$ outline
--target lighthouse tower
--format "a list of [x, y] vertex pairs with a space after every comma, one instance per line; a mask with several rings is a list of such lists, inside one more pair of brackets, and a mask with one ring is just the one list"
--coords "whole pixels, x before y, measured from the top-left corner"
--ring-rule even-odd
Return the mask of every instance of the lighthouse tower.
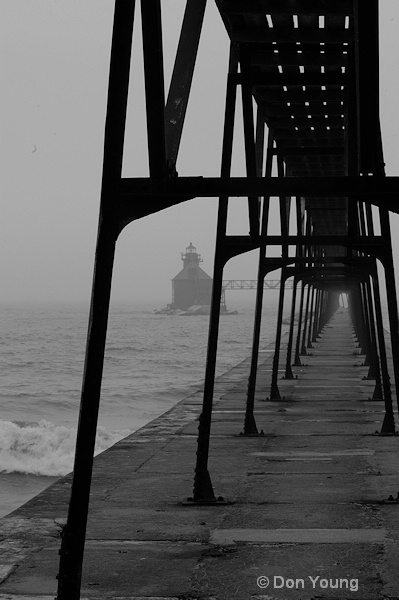
[[200, 253], [199, 255], [196, 249], [191, 242], [185, 252], [181, 254], [184, 267], [172, 280], [172, 303], [170, 307], [173, 309], [179, 309], [186, 310], [193, 306], [209, 306], [211, 301], [212, 285], [212, 278], [199, 266], [202, 261]]

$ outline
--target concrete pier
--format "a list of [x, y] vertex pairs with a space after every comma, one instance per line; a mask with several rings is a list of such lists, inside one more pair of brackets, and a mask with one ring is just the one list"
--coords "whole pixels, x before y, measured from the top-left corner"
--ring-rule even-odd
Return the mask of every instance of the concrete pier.
[[[359, 352], [346, 309], [338, 309], [300, 366], [293, 369], [296, 380], [278, 380], [282, 402], [268, 402], [273, 346], [261, 351], [255, 412], [257, 425], [265, 434], [258, 437], [242, 437], [249, 359], [217, 379], [213, 417], [209, 466], [215, 492], [228, 502], [215, 506], [195, 506], [182, 502], [191, 496], [198, 421], [202, 398], [201, 389], [160, 417], [97, 457], [95, 462], [82, 581], [82, 599], [189, 599], [242, 600], [248, 598], [267, 600], [300, 599], [399, 599], [399, 504], [385, 500], [399, 492], [399, 437], [377, 435], [384, 417], [384, 402], [370, 400], [376, 382], [363, 379], [368, 371]], [[0, 600], [53, 599], [56, 593], [61, 529], [66, 517], [71, 477], [66, 476], [0, 522]]]

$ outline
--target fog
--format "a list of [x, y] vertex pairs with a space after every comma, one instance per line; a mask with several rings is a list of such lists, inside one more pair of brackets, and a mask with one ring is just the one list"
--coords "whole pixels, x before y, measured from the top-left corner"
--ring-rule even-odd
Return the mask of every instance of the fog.
[[[114, 2], [105, 0], [0, 0], [1, 72], [2, 83], [0, 156], [1, 168], [1, 301], [80, 301], [89, 303], [99, 206], [107, 84]], [[192, 242], [204, 259], [202, 266], [211, 276], [216, 232], [217, 198], [193, 200], [130, 224], [120, 236], [117, 247], [113, 292], [113, 300], [136, 303], [149, 301], [164, 305], [171, 300], [171, 280], [181, 268], [180, 254]], [[228, 39], [215, 5], [209, 0], [178, 165], [179, 175], [219, 175], [228, 50]], [[397, 0], [381, 0], [381, 114], [387, 175], [399, 174], [397, 143], [399, 137], [398, 92], [399, 70], [399, 8]], [[135, 25], [132, 69], [123, 175], [144, 176], [148, 173], [141, 50], [140, 26], [138, 18]], [[163, 1], [165, 28], [165, 65], [166, 83], [170, 76], [184, 4], [182, 0]], [[251, 253], [228, 262], [224, 278], [255, 279], [257, 269], [257, 253]], [[244, 199], [232, 202], [229, 231], [247, 234], [245, 203]], [[233, 165], [233, 175], [243, 175], [245, 171], [242, 148], [242, 131], [239, 123]], [[393, 237], [399, 238], [399, 218], [392, 215]], [[398, 243], [395, 239], [395, 261], [399, 260]]]

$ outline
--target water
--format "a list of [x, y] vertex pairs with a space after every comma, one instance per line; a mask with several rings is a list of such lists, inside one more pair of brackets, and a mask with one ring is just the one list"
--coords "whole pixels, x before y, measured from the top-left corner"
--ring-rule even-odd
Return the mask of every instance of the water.
[[[88, 307], [81, 305], [43, 304], [0, 307], [2, 337], [0, 341], [0, 360], [2, 376], [0, 384], [0, 477], [1, 481], [0, 516], [8, 513], [72, 468], [80, 397], [88, 316]], [[203, 384], [209, 316], [190, 317], [155, 315], [152, 310], [158, 306], [136, 307], [114, 304], [110, 314], [96, 452], [100, 452], [164, 412]], [[221, 374], [249, 356], [252, 341], [253, 309], [251, 304], [232, 307], [240, 313], [221, 318], [217, 374]], [[269, 343], [274, 335], [277, 294], [270, 293], [262, 330], [261, 345]]]

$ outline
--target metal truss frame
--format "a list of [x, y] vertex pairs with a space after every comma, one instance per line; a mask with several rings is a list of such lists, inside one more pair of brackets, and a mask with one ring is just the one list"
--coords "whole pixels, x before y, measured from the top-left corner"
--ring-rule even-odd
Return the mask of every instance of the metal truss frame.
[[[111, 54], [99, 223], [75, 462], [67, 523], [63, 530], [57, 600], [75, 600], [79, 598], [101, 384], [116, 240], [122, 229], [132, 221], [193, 198], [216, 197], [219, 202], [211, 313], [202, 412], [200, 418], [192, 504], [216, 505], [224, 500], [215, 495], [208, 466], [221, 297], [223, 290], [223, 271], [227, 261], [250, 250], [259, 249], [259, 261], [252, 351], [243, 436], [258, 435], [254, 406], [264, 283], [267, 274], [280, 269], [281, 277], [270, 400], [279, 401], [278, 374], [280, 359], [282, 311], [286, 282], [292, 278], [293, 288], [288, 349], [285, 364], [285, 378], [293, 378], [292, 364], [297, 367], [338, 306], [340, 293], [348, 293], [355, 331], [369, 368], [369, 377], [377, 379], [374, 397], [385, 401], [385, 416], [380, 433], [390, 435], [396, 433], [383, 328], [377, 261], [382, 264], [385, 274], [394, 369], [394, 388], [399, 391], [399, 350], [397, 302], [388, 211], [399, 212], [399, 177], [385, 177], [379, 118], [378, 91], [378, 0], [318, 0], [317, 15], [312, 0], [215, 0], [231, 41], [226, 91], [225, 115], [220, 177], [178, 177], [176, 166], [207, 0], [187, 0], [169, 92], [165, 100], [164, 86], [161, 0], [140, 1], [143, 41], [149, 172], [148, 178], [121, 178], [135, 7], [135, 0], [116, 0]], [[236, 96], [240, 89], [242, 98], [246, 178], [231, 175], [232, 152], [236, 118]], [[248, 235], [232, 236], [226, 233], [230, 197], [247, 198]], [[333, 230], [320, 227], [316, 203], [333, 199], [342, 208], [329, 207]], [[270, 233], [270, 198], [278, 197], [280, 233]], [[267, 257], [267, 247], [281, 246], [281, 257]], [[332, 28], [319, 28], [316, 19], [321, 13]], [[292, 27], [293, 5], [300, 27]], [[338, 213], [345, 216], [344, 230], [337, 220]], [[292, 229], [291, 210], [295, 212], [295, 233]], [[303, 44], [303, 59], [294, 48]], [[309, 105], [312, 119], [310, 129], [306, 109]], [[337, 27], [348, 17], [350, 27]], [[310, 61], [303, 72], [300, 67], [305, 58]], [[283, 98], [290, 92], [290, 107]], [[294, 323], [299, 298], [298, 324]], [[378, 207], [378, 220], [370, 207]], [[326, 49], [311, 53], [316, 46]], [[273, 46], [278, 45], [278, 61]], [[289, 247], [296, 247], [291, 257]], [[377, 224], [381, 233], [375, 234]]]

